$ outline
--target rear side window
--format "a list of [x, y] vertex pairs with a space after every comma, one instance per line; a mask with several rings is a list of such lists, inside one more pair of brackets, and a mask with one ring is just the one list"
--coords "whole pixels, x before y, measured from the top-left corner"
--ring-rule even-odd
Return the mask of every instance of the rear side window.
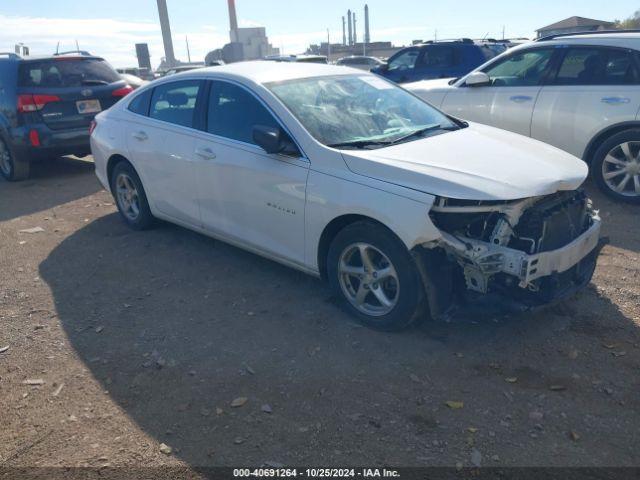
[[638, 72], [631, 53], [625, 50], [610, 48], [572, 48], [568, 49], [556, 76], [555, 84], [560, 85], [618, 85], [637, 84], [639, 80]]
[[425, 68], [444, 68], [453, 66], [455, 62], [454, 52], [454, 48], [449, 46], [431, 46], [424, 49], [418, 66]]
[[122, 80], [117, 72], [103, 59], [75, 57], [60, 57], [51, 59], [21, 62], [19, 69], [19, 87], [36, 87], [53, 88], [105, 85]]
[[152, 93], [153, 89], [149, 89], [144, 92], [136, 96], [128, 105], [128, 109], [134, 113], [141, 115], [147, 116], [149, 112], [149, 106]]
[[270, 126], [278, 129], [279, 125], [272, 115], [262, 103], [246, 90], [236, 85], [220, 81], [213, 81], [210, 94], [207, 122], [207, 132], [242, 142], [254, 144], [253, 135], [253, 127], [257, 125]]
[[150, 117], [162, 121], [187, 127], [193, 127], [194, 121], [194, 116], [198, 94], [201, 87], [201, 82], [197, 80], [187, 80], [158, 85], [153, 91], [149, 113]]

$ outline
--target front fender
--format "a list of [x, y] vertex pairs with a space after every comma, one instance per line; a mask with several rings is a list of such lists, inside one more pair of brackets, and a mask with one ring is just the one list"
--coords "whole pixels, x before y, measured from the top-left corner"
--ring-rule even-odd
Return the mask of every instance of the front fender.
[[334, 219], [347, 215], [358, 215], [370, 218], [384, 225], [397, 235], [409, 250], [420, 244], [432, 241], [440, 237], [440, 232], [431, 221], [428, 214], [435, 197], [427, 194], [421, 194], [419, 200], [413, 191], [408, 191], [405, 197], [397, 188], [392, 192], [375, 186], [314, 171], [310, 171], [307, 184], [307, 200], [305, 212], [305, 263], [314, 270], [319, 270], [318, 259], [318, 249], [323, 231]]

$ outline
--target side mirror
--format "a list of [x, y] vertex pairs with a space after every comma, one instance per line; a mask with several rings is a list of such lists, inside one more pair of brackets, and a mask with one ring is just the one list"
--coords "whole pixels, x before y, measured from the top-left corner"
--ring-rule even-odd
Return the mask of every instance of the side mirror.
[[282, 150], [281, 139], [281, 132], [279, 128], [277, 128], [261, 125], [255, 125], [253, 128], [253, 139], [256, 144], [264, 149], [267, 153], [272, 154], [278, 153]]
[[299, 151], [295, 145], [286, 134], [284, 134], [280, 128], [262, 125], [254, 125], [252, 134], [254, 142], [268, 153], [271, 154], [281, 154], [293, 156], [299, 155]]
[[471, 87], [487, 86], [491, 84], [491, 80], [489, 76], [485, 73], [480, 71], [476, 71], [469, 74], [465, 81], [465, 85]]

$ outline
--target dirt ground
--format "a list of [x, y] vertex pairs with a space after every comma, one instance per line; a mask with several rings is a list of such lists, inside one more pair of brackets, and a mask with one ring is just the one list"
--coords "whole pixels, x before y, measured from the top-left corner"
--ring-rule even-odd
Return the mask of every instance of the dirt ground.
[[[637, 207], [611, 203], [588, 185], [611, 241], [601, 255], [593, 284], [572, 299], [543, 312], [506, 319], [466, 319], [450, 324], [427, 322], [399, 334], [378, 333], [356, 325], [336, 305], [327, 287], [320, 281], [257, 256], [175, 226], [164, 224], [149, 232], [131, 232], [119, 219], [111, 196], [99, 186], [89, 161], [62, 159], [36, 165], [33, 179], [16, 184], [0, 183], [0, 466], [137, 466], [181, 465], [191, 468], [213, 465], [416, 466], [434, 465], [533, 466], [640, 466], [640, 220]], [[35, 227], [45, 230], [37, 233], [20, 232]]]

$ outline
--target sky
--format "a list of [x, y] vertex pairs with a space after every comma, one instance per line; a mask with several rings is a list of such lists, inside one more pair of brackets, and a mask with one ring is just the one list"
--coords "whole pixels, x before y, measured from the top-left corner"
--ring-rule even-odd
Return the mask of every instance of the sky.
[[[59, 41], [61, 51], [75, 49], [76, 39], [81, 48], [104, 57], [117, 67], [137, 66], [134, 43], [149, 43], [153, 66], [157, 66], [164, 55], [155, 0], [0, 0], [0, 51], [13, 51], [15, 43], [20, 42], [30, 46], [32, 54], [48, 54], [54, 52]], [[372, 41], [391, 41], [397, 45], [409, 44], [413, 39], [454, 38], [465, 37], [476, 38], [491, 37], [500, 38], [504, 27], [506, 37], [533, 37], [536, 29], [574, 15], [611, 21], [630, 17], [639, 7], [637, 0], [541, 0], [525, 2], [510, 0], [448, 0], [368, 0]], [[357, 13], [358, 38], [363, 39], [364, 0], [235, 0], [240, 27], [265, 26], [271, 43], [287, 54], [302, 53], [309, 44], [326, 41], [328, 28], [332, 43], [342, 40], [342, 17], [349, 8]], [[221, 47], [229, 41], [227, 1], [223, 0], [167, 0], [176, 58], [187, 61], [186, 38], [188, 37], [192, 61], [202, 61], [208, 51]]]

